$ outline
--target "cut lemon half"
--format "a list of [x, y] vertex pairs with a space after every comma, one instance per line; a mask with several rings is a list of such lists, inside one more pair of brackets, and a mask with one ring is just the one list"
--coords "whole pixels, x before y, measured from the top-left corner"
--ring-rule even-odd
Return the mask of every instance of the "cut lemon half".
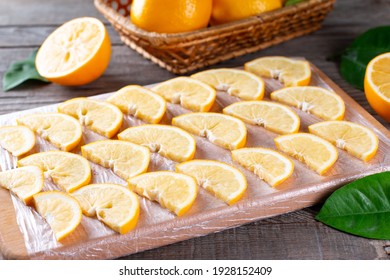
[[310, 64], [306, 61], [291, 59], [286, 57], [276, 56], [269, 56], [256, 59], [252, 61], [245, 63], [245, 70], [253, 73], [257, 75], [262, 77], [273, 78], [277, 79], [281, 82], [287, 87], [294, 86], [305, 86], [310, 83], [311, 75], [311, 71]]
[[216, 92], [213, 88], [206, 84], [198, 80], [186, 77], [179, 77], [161, 83], [152, 88], [152, 90], [161, 96], [170, 103], [179, 104], [183, 107], [192, 111], [199, 112], [206, 112], [210, 110], [216, 98]]
[[94, 100], [86, 98], [75, 98], [64, 102], [58, 106], [59, 112], [69, 115], [79, 120], [80, 123], [84, 125], [88, 128], [95, 132], [108, 138], [113, 137], [119, 130], [122, 124], [123, 120], [123, 115], [121, 111], [115, 106], [107, 102]]
[[231, 150], [243, 147], [246, 142], [247, 130], [245, 124], [240, 120], [236, 118], [222, 114], [216, 113], [192, 113], [190, 114], [185, 114], [172, 119], [172, 124], [185, 130], [193, 134], [206, 138], [211, 142], [226, 149], [230, 149]]
[[114, 184], [92, 184], [83, 187], [72, 193], [72, 195], [80, 204], [83, 214], [90, 217], [97, 217], [98, 220], [102, 222], [115, 231], [121, 234], [125, 234], [135, 227], [138, 221], [140, 210], [139, 200], [136, 194], [135, 194], [126, 187]]
[[88, 160], [79, 155], [71, 153], [58, 151], [51, 151], [34, 154], [26, 157], [18, 161], [18, 166], [36, 166], [43, 170], [45, 177], [51, 178], [55, 184], [68, 192], [71, 192], [89, 183], [91, 176], [91, 169]]
[[294, 165], [292, 161], [286, 157], [277, 152], [270, 149], [262, 148], [243, 148], [232, 151], [232, 156], [233, 160], [237, 162], [244, 167], [255, 174], [261, 179], [273, 187], [274, 187], [280, 184], [290, 177], [294, 170]]
[[15, 126], [6, 126], [0, 127], [0, 146], [9, 152], [14, 156], [19, 156], [24, 154], [30, 151], [35, 145], [35, 137], [34, 132], [27, 127], [20, 125]]
[[231, 104], [231, 105], [223, 109], [223, 113], [236, 117], [249, 124], [261, 126], [271, 131], [281, 134], [286, 134], [298, 132], [300, 125], [300, 118], [296, 113], [286, 106], [272, 102], [264, 101], [245, 101]]
[[180, 216], [187, 212], [193, 204], [196, 198], [198, 190], [198, 186], [195, 179], [190, 176], [178, 173], [166, 171], [160, 171], [158, 172], [153, 172], [142, 174], [131, 179], [128, 182], [131, 189], [140, 195], [143, 196], [152, 201], [156, 201], [163, 207]]
[[159, 123], [165, 113], [166, 109], [166, 103], [164, 99], [160, 96], [153, 92], [143, 87], [135, 85], [131, 85], [122, 88], [106, 100], [116, 106], [125, 114], [131, 115], [146, 122], [154, 124]]
[[59, 242], [61, 240], [73, 232], [81, 222], [82, 212], [79, 203], [72, 197], [68, 194], [58, 191], [48, 191], [39, 193], [33, 196], [33, 202], [34, 206], [37, 211], [48, 223], [53, 231], [56, 238]]
[[181, 162], [189, 160], [194, 157], [196, 149], [196, 143], [194, 139], [190, 134], [183, 130], [178, 128], [166, 125], [141, 125], [143, 126], [131, 127], [118, 134], [119, 139], [131, 142], [135, 144], [141, 145], [149, 148], [151, 152], [157, 153], [167, 158], [177, 162]]
[[111, 52], [111, 46], [109, 36], [103, 23], [99, 19], [88, 17], [82, 17], [67, 22], [58, 28], [48, 36], [41, 46], [37, 54], [35, 62], [38, 71], [40, 75], [53, 82], [63, 85], [84, 85], [96, 79], [101, 76], [109, 64]]
[[332, 144], [325, 140], [317, 136], [307, 133], [297, 133], [295, 134], [285, 135], [277, 137], [274, 140], [277, 148], [282, 151], [291, 156], [302, 162], [315, 171], [321, 175], [331, 168], [338, 158], [338, 152], [336, 148]]
[[43, 113], [39, 114], [28, 115], [17, 119], [17, 123], [28, 127], [34, 131], [40, 136], [52, 144], [56, 147], [64, 151], [70, 151], [74, 149], [80, 142], [82, 138], [82, 128], [77, 120], [65, 114], [57, 113]]
[[28, 166], [0, 172], [0, 187], [2, 187], [9, 190], [22, 200], [26, 205], [30, 202], [32, 197], [43, 189], [44, 184], [44, 180], [43, 173], [41, 169], [35, 166]]
[[329, 121], [325, 122], [320, 122], [309, 126], [308, 128], [311, 133], [323, 138], [337, 146], [339, 148], [345, 150], [352, 155], [365, 161], [369, 161], [376, 153], [378, 149], [378, 138], [374, 132], [364, 126], [346, 121]]
[[104, 140], [90, 143], [81, 147], [82, 155], [89, 160], [103, 166], [103, 167], [112, 169], [114, 173], [125, 180], [145, 172], [148, 167], [150, 159], [150, 152], [148, 148], [125, 141], [115, 140]]
[[193, 177], [197, 180], [198, 185], [202, 187], [215, 196], [230, 205], [238, 201], [244, 194], [247, 188], [247, 181], [244, 175], [237, 169], [227, 164], [211, 160], [194, 160], [182, 163], [176, 166], [176, 171]]
[[257, 76], [253, 74], [243, 70], [221, 68], [223, 69], [215, 69], [203, 71], [195, 74], [191, 76], [191, 77], [201, 81], [211, 86], [218, 91], [223, 91], [230, 95], [238, 97], [244, 100], [261, 100], [264, 95], [264, 83], [262, 79]]
[[341, 97], [334, 93], [321, 87], [308, 86], [306, 87], [293, 87], [281, 89], [276, 91], [271, 94], [271, 99], [297, 108], [303, 111], [314, 115], [325, 120], [341, 120], [344, 118], [345, 110], [345, 104]]

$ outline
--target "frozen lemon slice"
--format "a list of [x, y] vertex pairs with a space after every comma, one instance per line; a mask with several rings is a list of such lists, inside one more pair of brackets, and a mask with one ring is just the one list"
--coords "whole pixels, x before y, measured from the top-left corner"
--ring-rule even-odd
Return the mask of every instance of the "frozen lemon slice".
[[166, 109], [166, 103], [164, 99], [160, 96], [153, 92], [147, 89], [140, 86], [135, 85], [131, 85], [122, 88], [106, 100], [109, 102], [118, 107], [124, 114], [128, 114], [133, 116], [146, 122], [155, 124], [160, 122], [165, 113]]
[[31, 155], [18, 161], [18, 166], [36, 166], [43, 170], [46, 177], [50, 177], [56, 185], [57, 185], [68, 192], [71, 192], [89, 183], [91, 176], [91, 169], [88, 160], [79, 155], [71, 153], [58, 151], [51, 151], [47, 152], [44, 152]]
[[183, 115], [173, 118], [172, 124], [181, 128], [193, 134], [207, 138], [211, 142], [226, 149], [230, 149], [231, 150], [243, 147], [246, 142], [247, 131], [244, 123], [240, 120], [236, 118], [222, 114], [216, 113], [192, 113]]
[[304, 163], [309, 167], [314, 170], [321, 175], [331, 168], [336, 161], [338, 157], [338, 151], [332, 144], [325, 140], [317, 136], [307, 133], [298, 133], [294, 134], [280, 136], [274, 139], [277, 148]]
[[140, 209], [139, 201], [137, 195], [135, 194], [126, 187], [114, 184], [92, 184], [83, 187], [71, 194], [79, 203], [82, 209], [83, 214], [90, 217], [95, 217], [102, 222], [115, 231], [121, 234], [125, 234], [135, 227], [138, 221]]
[[42, 190], [44, 184], [44, 180], [43, 173], [41, 169], [35, 166], [29, 166], [0, 172], [0, 186], [4, 188], [9, 190], [17, 196], [27, 204], [31, 201], [32, 196], [36, 194]]
[[59, 112], [67, 114], [79, 120], [80, 123], [84, 125], [88, 128], [97, 133], [109, 138], [113, 137], [117, 133], [121, 126], [123, 121], [123, 115], [121, 111], [115, 106], [107, 102], [101, 101], [92, 100], [87, 98], [74, 98], [63, 103], [58, 106]]
[[19, 125], [17, 126], [6, 126], [0, 127], [0, 146], [2, 147], [16, 157], [24, 154], [30, 151], [35, 145], [35, 137], [34, 132], [29, 129], [28, 127]]
[[271, 94], [271, 99], [297, 108], [303, 111], [314, 115], [325, 120], [342, 120], [344, 117], [345, 109], [345, 105], [342, 99], [337, 94], [320, 87], [306, 86], [308, 87], [293, 87], [281, 89], [276, 91]]
[[125, 180], [145, 172], [148, 167], [150, 159], [150, 153], [148, 148], [125, 141], [115, 140], [105, 140], [93, 142], [81, 147], [82, 155], [89, 160], [107, 168], [111, 168], [117, 175]]
[[246, 101], [244, 102], [237, 102], [223, 109], [223, 113], [236, 117], [249, 124], [261, 126], [271, 131], [281, 134], [286, 134], [298, 132], [300, 125], [300, 119], [298, 115], [286, 106], [272, 102], [262, 101]]
[[81, 126], [77, 121], [77, 120], [67, 115], [59, 113], [44, 113], [38, 114], [28, 115], [17, 119], [17, 123], [28, 127], [34, 131], [43, 138], [62, 150], [69, 151], [73, 149], [78, 145], [82, 138], [82, 130]]
[[274, 187], [280, 184], [290, 177], [294, 169], [294, 165], [292, 161], [286, 157], [277, 152], [270, 149], [260, 148], [243, 148], [232, 151], [232, 156], [233, 160], [237, 162], [244, 167], [254, 173], [270, 185]]
[[178, 216], [182, 215], [190, 209], [196, 198], [198, 190], [198, 187], [196, 181], [193, 177], [187, 175], [166, 171], [161, 171], [157, 172], [152, 172], [139, 175], [129, 180], [129, 185], [131, 189], [140, 195], [145, 197], [152, 201], [156, 201], [163, 207], [173, 212]]
[[378, 138], [374, 132], [367, 128], [361, 125], [345, 121], [327, 121], [314, 124], [309, 127], [309, 132], [329, 141], [341, 149], [345, 150], [352, 155], [365, 161], [369, 161], [376, 153], [378, 148]]
[[68, 194], [62, 192], [56, 191], [48, 191], [39, 193], [33, 196], [33, 200], [34, 206], [38, 213], [45, 218], [48, 223], [52, 229], [54, 233], [57, 240], [59, 241], [67, 236], [75, 230], [80, 223], [82, 216], [82, 212], [79, 203], [72, 197]]
[[152, 90], [162, 96], [167, 101], [172, 103], [179, 104], [183, 107], [192, 111], [201, 112], [208, 112], [214, 103], [216, 97], [216, 93], [214, 89], [208, 85], [195, 79], [190, 78], [186, 77], [179, 77], [161, 83], [156, 86], [152, 88]]
[[244, 175], [237, 169], [221, 162], [210, 160], [194, 160], [182, 163], [176, 166], [176, 171], [194, 177], [197, 181], [199, 185], [218, 198], [224, 201], [228, 204], [231, 205], [240, 199], [246, 191], [247, 185], [247, 181]]
[[194, 139], [190, 134], [183, 130], [178, 128], [166, 125], [141, 125], [143, 126], [131, 127], [118, 134], [119, 139], [131, 142], [140, 145], [148, 147], [151, 152], [157, 153], [174, 161], [181, 162], [189, 160], [193, 158], [196, 150], [196, 143]]
[[256, 59], [245, 64], [245, 70], [253, 73], [259, 76], [278, 79], [287, 87], [294, 86], [304, 86], [310, 84], [311, 74], [310, 64], [306, 61], [296, 60], [278, 56], [270, 56]]
[[215, 69], [203, 71], [195, 74], [191, 76], [191, 77], [201, 81], [211, 86], [215, 89], [219, 91], [224, 91], [230, 95], [238, 97], [244, 100], [259, 100], [263, 98], [264, 94], [264, 83], [262, 79], [253, 74], [246, 71], [234, 69], [227, 69], [223, 68], [221, 69]]

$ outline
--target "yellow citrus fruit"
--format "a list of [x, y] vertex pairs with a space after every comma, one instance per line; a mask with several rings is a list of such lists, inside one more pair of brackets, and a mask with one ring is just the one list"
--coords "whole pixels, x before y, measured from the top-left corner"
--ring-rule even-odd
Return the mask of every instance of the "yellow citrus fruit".
[[68, 194], [58, 191], [48, 191], [39, 193], [33, 196], [33, 203], [35, 208], [40, 215], [45, 218], [52, 230], [57, 240], [60, 241], [74, 231], [80, 223], [82, 216], [82, 212], [79, 203], [72, 197]]
[[179, 116], [172, 119], [172, 124], [185, 130], [195, 135], [207, 138], [211, 142], [226, 149], [232, 150], [243, 147], [246, 143], [247, 130], [245, 125], [241, 120], [227, 115], [216, 113], [192, 113]]
[[390, 122], [390, 52], [379, 55], [370, 61], [366, 69], [365, 77], [364, 82], [364, 89], [366, 97], [370, 105], [381, 117]]
[[262, 101], [246, 101], [234, 103], [223, 109], [223, 113], [236, 117], [249, 124], [261, 126], [271, 131], [281, 134], [286, 134], [298, 132], [300, 125], [300, 118], [296, 113], [286, 106], [274, 102]]
[[103, 23], [99, 19], [88, 17], [82, 17], [67, 22], [58, 28], [48, 36], [41, 46], [37, 54], [35, 64], [40, 75], [53, 82], [61, 85], [74, 86], [83, 85], [91, 82], [101, 76], [109, 64], [111, 53], [111, 45], [108, 33]]
[[82, 155], [89, 160], [105, 167], [112, 169], [114, 173], [125, 180], [145, 172], [148, 167], [150, 159], [150, 152], [148, 148], [125, 141], [115, 140], [104, 140], [90, 143], [81, 147]]
[[58, 110], [62, 113], [67, 114], [79, 120], [80, 123], [84, 125], [88, 128], [95, 132], [108, 138], [114, 137], [119, 130], [122, 124], [123, 120], [123, 113], [115, 106], [107, 102], [94, 100], [86, 98], [75, 98], [64, 102], [58, 106]]
[[264, 94], [264, 83], [262, 79], [257, 76], [253, 74], [243, 70], [221, 68], [223, 69], [215, 69], [203, 71], [195, 74], [191, 76], [191, 77], [201, 81], [211, 86], [215, 89], [219, 91], [224, 91], [230, 95], [238, 97], [244, 100], [259, 100], [263, 98]]
[[20, 125], [15, 126], [6, 126], [0, 127], [0, 146], [9, 152], [14, 156], [19, 156], [24, 154], [30, 151], [35, 145], [35, 137], [34, 132], [27, 127]]
[[210, 110], [216, 98], [216, 92], [213, 88], [206, 84], [202, 82], [192, 78], [184, 77], [179, 77], [161, 83], [152, 88], [153, 91], [160, 95], [166, 100], [171, 103], [179, 104], [183, 107], [192, 111], [199, 112], [206, 112]]
[[303, 111], [314, 115], [325, 120], [341, 120], [344, 118], [345, 110], [345, 106], [344, 102], [340, 96], [333, 92], [320, 87], [308, 86], [303, 86], [299, 87], [291, 87], [278, 90], [271, 93], [271, 99], [297, 108]]
[[244, 1], [230, 0], [213, 0], [212, 18], [211, 20], [213, 24], [220, 24], [229, 22], [257, 15], [261, 13], [274, 10], [282, 7], [282, 0], [248, 0]]
[[82, 138], [82, 128], [79, 122], [75, 119], [65, 114], [59, 113], [43, 113], [39, 114], [28, 115], [17, 119], [17, 123], [28, 127], [34, 131], [44, 139], [48, 141], [55, 146], [60, 149], [64, 151], [70, 151], [76, 147], [80, 142]]
[[152, 172], [139, 175], [129, 180], [128, 182], [131, 189], [140, 195], [143, 196], [152, 201], [156, 201], [163, 207], [180, 216], [187, 212], [193, 204], [196, 198], [198, 190], [198, 186], [195, 179], [193, 177], [183, 174], [167, 171], [160, 171], [158, 172]]
[[211, 15], [212, 4], [212, 0], [167, 0], [163, 1], [159, 0], [133, 0], [131, 7], [131, 20], [136, 26], [147, 31], [162, 33], [175, 33], [192, 31], [203, 28], [207, 26]]
[[196, 143], [193, 137], [188, 133], [182, 129], [166, 125], [143, 125], [129, 128], [118, 134], [118, 138], [136, 144], [148, 147], [151, 152], [157, 153], [167, 158], [177, 162], [181, 162], [189, 160], [194, 157], [196, 149]]
[[202, 187], [215, 196], [230, 205], [238, 201], [244, 194], [247, 188], [247, 181], [245, 176], [237, 169], [227, 164], [221, 162], [210, 160], [194, 160], [182, 163], [176, 166], [176, 171], [193, 177], [197, 180], [198, 185]]
[[135, 227], [138, 221], [140, 210], [139, 200], [136, 194], [135, 194], [126, 187], [114, 184], [91, 184], [81, 188], [72, 193], [72, 195], [80, 204], [83, 214], [90, 217], [97, 217], [98, 220], [102, 222], [115, 231], [121, 234], [125, 234]]
[[352, 155], [365, 161], [369, 161], [376, 153], [378, 148], [378, 138], [374, 132], [364, 126], [354, 123], [346, 121], [327, 121], [325, 122], [320, 122], [309, 126], [308, 128], [311, 133], [327, 140], [335, 145], [339, 148], [345, 150]]
[[253, 60], [249, 62], [245, 63], [245, 70], [253, 73], [259, 76], [269, 78], [273, 78], [277, 79], [281, 82], [287, 87], [294, 86], [305, 86], [310, 83], [311, 75], [311, 71], [310, 64], [306, 61], [291, 59], [286, 57], [276, 56], [269, 56], [267, 57], [263, 57]]
[[0, 187], [2, 187], [9, 190], [27, 204], [30, 202], [32, 197], [43, 189], [44, 183], [44, 178], [43, 173], [41, 169], [35, 166], [27, 166], [0, 172]]
[[125, 114], [131, 115], [146, 122], [154, 124], [160, 122], [165, 113], [166, 109], [166, 103], [164, 99], [160, 96], [148, 89], [140, 86], [135, 85], [131, 85], [122, 88], [106, 100], [116, 106]]
[[58, 186], [68, 192], [71, 192], [89, 183], [91, 176], [91, 169], [88, 160], [79, 155], [67, 152], [57, 151], [50, 151], [34, 154], [26, 157], [18, 161], [18, 166], [36, 166], [43, 170], [45, 177], [51, 178], [52, 181]]
[[282, 151], [304, 163], [309, 167], [321, 175], [331, 168], [338, 158], [338, 152], [336, 148], [332, 144], [325, 140], [319, 137], [312, 134], [306, 133], [297, 133], [293, 134], [285, 135], [274, 138], [274, 140], [277, 148]]
[[290, 177], [294, 169], [294, 165], [292, 161], [286, 157], [277, 152], [270, 149], [255, 147], [257, 148], [245, 148], [239, 149], [232, 151], [232, 156], [233, 160], [237, 162], [241, 165], [255, 174], [270, 185], [274, 187], [280, 184]]

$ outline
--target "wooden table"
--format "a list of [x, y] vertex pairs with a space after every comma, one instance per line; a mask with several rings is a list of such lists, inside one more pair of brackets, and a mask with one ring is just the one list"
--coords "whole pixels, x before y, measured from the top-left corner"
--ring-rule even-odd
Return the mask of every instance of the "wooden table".
[[[128, 84], [136, 84], [145, 85], [165, 80], [175, 76], [146, 60], [123, 44], [113, 29], [94, 7], [92, 1], [64, 0], [41, 1], [37, 0], [0, 1], [0, 76], [2, 77], [11, 62], [26, 58], [33, 50], [38, 48], [45, 38], [58, 26], [68, 20], [82, 16], [92, 16], [102, 19], [107, 25], [113, 46], [112, 59], [109, 67], [101, 78], [86, 86], [75, 88], [62, 87], [57, 85], [33, 82], [9, 92], [0, 92], [0, 114], [61, 102], [70, 98], [82, 96], [90, 96], [101, 93], [114, 91]], [[326, 226], [313, 218], [322, 206], [318, 205], [303, 210], [260, 221], [206, 236], [197, 238], [128, 256], [123, 259], [390, 259], [390, 241], [370, 240], [343, 233]], [[337, 2], [334, 10], [326, 19], [322, 29], [310, 35], [290, 41], [268, 49], [219, 64], [218, 67], [235, 67], [259, 56], [270, 55], [300, 56], [305, 57], [316, 65], [389, 129], [390, 125], [378, 117], [369, 106], [362, 91], [355, 89], [343, 80], [338, 71], [338, 63], [327, 58], [338, 53], [351, 43], [356, 36], [372, 27], [390, 23], [390, 0], [367, 0], [363, 1], [343, 0]]]

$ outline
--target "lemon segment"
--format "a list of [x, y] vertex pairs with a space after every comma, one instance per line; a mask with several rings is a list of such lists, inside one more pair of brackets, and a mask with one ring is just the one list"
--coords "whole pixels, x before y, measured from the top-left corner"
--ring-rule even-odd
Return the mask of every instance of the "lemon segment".
[[27, 127], [20, 125], [15, 126], [6, 126], [0, 127], [0, 146], [9, 152], [14, 156], [20, 156], [32, 150], [35, 145], [35, 137], [34, 132]]
[[125, 187], [120, 185], [112, 184], [91, 184], [81, 188], [72, 193], [72, 195], [80, 204], [83, 214], [90, 217], [97, 217], [98, 220], [102, 222], [115, 231], [121, 234], [125, 234], [134, 228], [137, 224], [140, 211], [139, 201], [137, 195]]

